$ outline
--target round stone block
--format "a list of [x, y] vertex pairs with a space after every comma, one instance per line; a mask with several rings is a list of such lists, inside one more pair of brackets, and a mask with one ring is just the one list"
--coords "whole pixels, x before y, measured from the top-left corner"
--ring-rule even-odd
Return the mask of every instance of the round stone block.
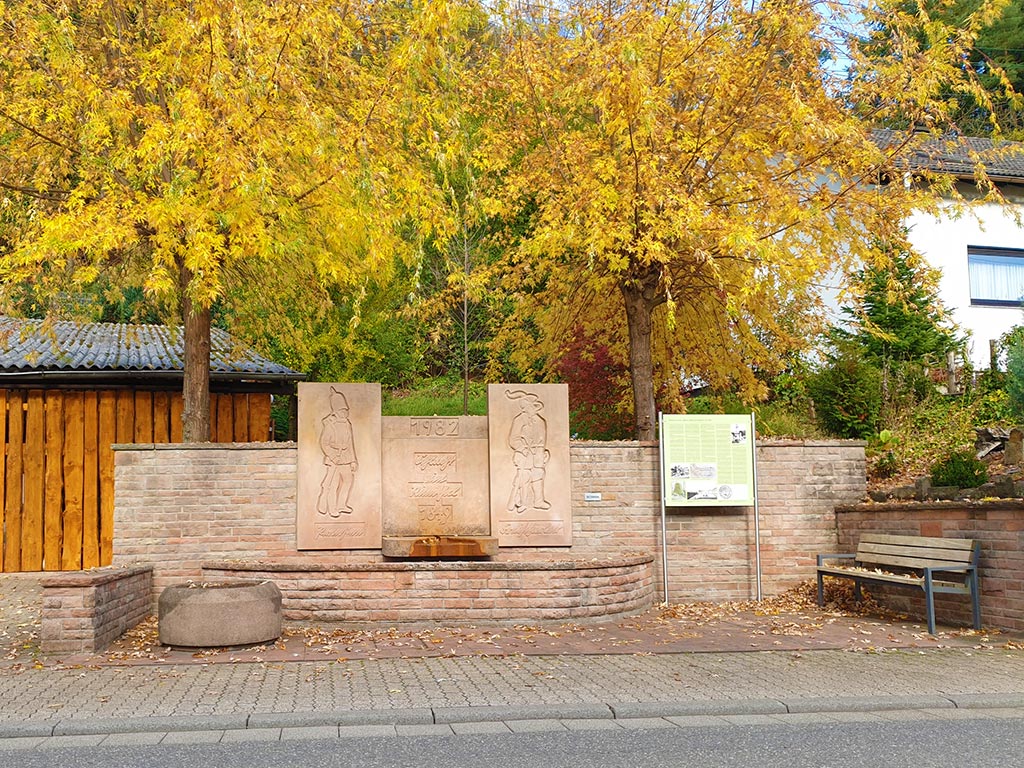
[[256, 644], [270, 641], [279, 637], [282, 631], [281, 590], [272, 581], [246, 581], [238, 582], [184, 584], [167, 587], [159, 597], [158, 610], [159, 640], [162, 645], [189, 647], [217, 647]]

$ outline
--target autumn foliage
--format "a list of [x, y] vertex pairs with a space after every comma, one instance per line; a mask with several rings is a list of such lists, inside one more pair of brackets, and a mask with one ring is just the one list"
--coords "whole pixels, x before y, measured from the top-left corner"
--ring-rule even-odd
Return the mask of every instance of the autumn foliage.
[[[843, 3], [820, 0], [645, 0], [540, 4], [454, 0], [304, 4], [288, 0], [72, 0], [0, 0], [0, 272], [8, 301], [12, 285], [47, 293], [80, 289], [103, 277], [111, 289], [134, 284], [186, 321], [187, 347], [201, 351], [213, 304], [241, 330], [275, 326], [296, 345], [342, 292], [354, 327], [369, 285], [385, 286], [402, 264], [415, 276], [429, 244], [446, 257], [446, 281], [466, 307], [494, 296], [513, 310], [496, 342], [528, 374], [557, 375], [559, 355], [577, 328], [603, 326], [612, 358], [627, 360], [636, 437], [654, 437], [657, 391], [673, 392], [689, 376], [755, 400], [765, 394], [762, 381], [811, 338], [821, 279], [854, 264], [882, 262], [905, 242], [900, 225], [912, 209], [936, 210], [939, 190], [956, 195], [947, 177], [907, 185], [908, 157], [928, 139], [955, 128], [955, 105], [939, 97], [952, 91], [985, 97], [966, 61], [981, 26], [994, 18], [1005, 0], [982, 0], [954, 24], [895, 0]], [[881, 28], [891, 32], [884, 57], [848, 33], [854, 27]], [[423, 282], [409, 285], [410, 303], [430, 298]], [[879, 143], [873, 126], [907, 126]], [[185, 373], [187, 382], [203, 367], [200, 354]], [[996, 196], [979, 165], [979, 188]]]
[[631, 415], [622, 408], [622, 380], [628, 377], [628, 371], [622, 363], [613, 359], [607, 346], [576, 333], [572, 344], [558, 360], [557, 373], [560, 380], [569, 385], [570, 430], [578, 439], [604, 440], [627, 439], [631, 433]]

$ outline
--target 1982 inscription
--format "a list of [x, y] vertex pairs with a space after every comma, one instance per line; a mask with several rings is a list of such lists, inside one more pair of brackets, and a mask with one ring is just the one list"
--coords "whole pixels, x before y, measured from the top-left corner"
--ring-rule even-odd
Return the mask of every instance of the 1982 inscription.
[[457, 437], [459, 433], [459, 418], [454, 418], [427, 417], [425, 418], [410, 418], [410, 430], [412, 437]]

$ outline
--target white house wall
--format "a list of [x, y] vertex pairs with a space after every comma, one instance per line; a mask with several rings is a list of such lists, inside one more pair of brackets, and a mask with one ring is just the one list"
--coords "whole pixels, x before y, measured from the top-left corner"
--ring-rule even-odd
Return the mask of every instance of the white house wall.
[[1009, 212], [997, 205], [985, 204], [963, 213], [957, 218], [952, 211], [940, 220], [926, 214], [915, 214], [909, 221], [910, 239], [917, 250], [935, 267], [941, 270], [940, 297], [958, 325], [970, 335], [968, 346], [970, 357], [976, 369], [989, 368], [989, 341], [998, 338], [1014, 326], [1024, 323], [1024, 313], [1017, 307], [971, 306], [970, 288], [968, 276], [968, 246], [1002, 247], [1024, 249], [1024, 231]]

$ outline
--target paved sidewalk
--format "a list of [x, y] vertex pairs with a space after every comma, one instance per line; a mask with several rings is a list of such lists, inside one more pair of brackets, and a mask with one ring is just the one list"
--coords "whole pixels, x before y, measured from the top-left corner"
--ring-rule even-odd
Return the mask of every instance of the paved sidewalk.
[[672, 718], [828, 718], [837, 714], [870, 718], [908, 710], [920, 717], [954, 716], [1024, 717], [1024, 651], [1018, 641], [1001, 636], [948, 630], [935, 639], [922, 634], [920, 625], [800, 607], [788, 612], [719, 611], [705, 607], [656, 612], [605, 626], [522, 627], [328, 632], [311, 628], [294, 629], [290, 645], [191, 654], [152, 647], [151, 630], [143, 628], [111, 655], [58, 659], [40, 656], [33, 644], [35, 598], [28, 579], [15, 584], [5, 577], [0, 583], [0, 709], [0, 749], [64, 744], [70, 737], [98, 744], [112, 734], [141, 743], [179, 733], [196, 740], [283, 738], [293, 735], [392, 735], [417, 732], [456, 733], [492, 728], [663, 727]]
[[420, 725], [496, 721], [587, 719], [596, 720], [702, 715], [814, 713], [997, 708], [1024, 708], [1024, 651], [951, 650], [870, 654], [839, 651], [663, 654], [657, 655], [462, 657], [313, 662], [119, 666], [29, 669], [0, 673], [0, 738], [59, 735], [255, 729], [259, 728]]

